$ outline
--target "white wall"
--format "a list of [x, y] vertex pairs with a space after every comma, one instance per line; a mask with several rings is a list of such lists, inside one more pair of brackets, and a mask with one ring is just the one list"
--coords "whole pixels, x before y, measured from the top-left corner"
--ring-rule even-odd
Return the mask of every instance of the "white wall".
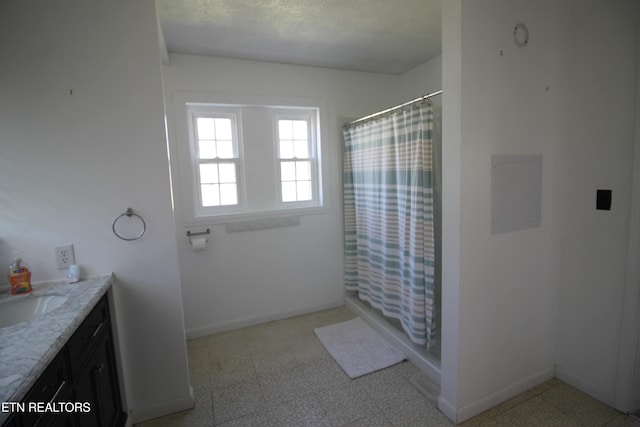
[[[557, 67], [554, 47], [558, 36], [552, 1], [516, 1], [490, 0], [478, 2], [462, 2], [462, 34], [461, 213], [459, 369], [459, 409], [463, 417], [493, 405], [507, 395], [521, 391], [553, 375], [557, 263], [556, 241], [557, 229], [555, 206], [557, 127]], [[543, 158], [542, 225], [535, 229], [491, 235], [491, 156], [515, 154], [541, 154]], [[525, 48], [516, 47], [511, 32], [518, 21], [526, 22], [532, 39]]]
[[[463, 420], [555, 374], [609, 404], [613, 404], [623, 303], [634, 118], [635, 24], [639, 19], [637, 2], [622, 0], [614, 2], [486, 0], [443, 2], [444, 167], [444, 236], [444, 240], [442, 390], [440, 407], [453, 419]], [[497, 154], [543, 154], [542, 227], [491, 236], [491, 156]], [[595, 188], [613, 188], [614, 202], [612, 212], [595, 211]], [[530, 43], [522, 49], [515, 46], [512, 34], [517, 22], [524, 22], [530, 30]], [[446, 214], [459, 212], [460, 220]]]
[[619, 407], [626, 407], [630, 411], [637, 412], [640, 408], [640, 345], [640, 277], [640, 264], [635, 261], [640, 255], [640, 65], [640, 24], [636, 31], [636, 60], [635, 111], [635, 129], [634, 160], [631, 190], [630, 228], [627, 258], [628, 262], [627, 267], [626, 286], [624, 298], [623, 319], [620, 338], [620, 350], [615, 398]]
[[461, 109], [462, 95], [462, 0], [448, 0], [442, 2], [442, 100], [443, 104], [442, 119], [442, 235], [447, 237], [442, 239], [442, 257], [441, 372], [441, 388], [438, 404], [439, 409], [455, 422], [458, 418], [459, 397], [460, 307], [459, 303], [461, 286], [460, 280], [461, 224], [460, 220], [461, 188], [461, 152], [462, 148], [461, 131], [462, 113]]
[[[69, 0], [55, 3], [35, 0], [8, 0], [0, 3], [0, 45], [3, 56], [0, 72], [0, 263], [8, 266], [14, 250], [19, 250], [32, 269], [34, 281], [63, 278], [66, 272], [55, 269], [54, 247], [73, 243], [77, 262], [85, 275], [116, 273], [117, 281], [115, 297], [127, 397], [134, 421], [185, 408], [190, 402], [180, 283], [169, 183], [169, 175], [163, 119], [163, 105], [154, 4], [153, 0], [125, 1]], [[146, 235], [137, 242], [125, 242], [112, 235], [111, 224], [128, 207], [132, 207], [144, 217], [148, 226]]]
[[[554, 184], [557, 176], [555, 153], [557, 142], [557, 63], [553, 48], [558, 32], [552, 2], [492, 1], [447, 3], [444, 8], [443, 57], [444, 106], [443, 119], [443, 236], [443, 314], [442, 391], [439, 406], [451, 418], [462, 421], [540, 382], [553, 376], [557, 265], [554, 241], [557, 231]], [[496, 235], [491, 235], [491, 159], [493, 155], [513, 155], [517, 154], [542, 154], [543, 161], [542, 225], [538, 228]], [[518, 21], [526, 22], [531, 33], [531, 41], [526, 48], [517, 48], [512, 37], [513, 28]]]
[[[400, 75], [400, 91], [402, 98], [405, 102], [418, 97], [424, 95], [438, 91], [442, 89], [442, 53]], [[441, 97], [435, 98], [434, 96], [434, 100], [441, 101]]]
[[[566, 42], [562, 54], [566, 66], [563, 70], [566, 86], [564, 95], [562, 141], [559, 159], [563, 166], [558, 184], [561, 194], [561, 233], [559, 237], [561, 264], [559, 283], [559, 308], [557, 334], [557, 354], [558, 376], [572, 383], [609, 404], [614, 403], [626, 271], [635, 111], [636, 26], [640, 20], [640, 3], [630, 0], [605, 1], [570, 1], [566, 10], [569, 25], [564, 25]], [[612, 211], [597, 211], [594, 206], [597, 188], [613, 190]]]
[[[399, 78], [395, 76], [333, 70], [329, 69], [176, 54], [170, 54], [170, 64], [163, 67], [172, 157], [174, 187], [176, 191], [176, 221], [178, 228], [178, 244], [183, 291], [186, 330], [191, 337], [343, 304], [341, 200], [342, 141], [339, 124], [346, 118], [354, 119], [399, 103]], [[174, 99], [185, 93], [208, 94], [213, 101], [217, 98], [233, 99], [234, 94], [243, 99], [248, 97], [321, 98], [327, 106], [325, 131], [322, 136], [323, 160], [325, 167], [327, 210], [319, 214], [302, 216], [300, 226], [231, 233], [227, 233], [223, 225], [209, 225], [212, 235], [208, 248], [200, 253], [192, 251], [185, 234], [187, 230], [200, 231], [205, 227], [185, 227], [183, 183], [190, 177], [179, 170], [179, 143], [185, 136], [176, 134], [175, 120]]]

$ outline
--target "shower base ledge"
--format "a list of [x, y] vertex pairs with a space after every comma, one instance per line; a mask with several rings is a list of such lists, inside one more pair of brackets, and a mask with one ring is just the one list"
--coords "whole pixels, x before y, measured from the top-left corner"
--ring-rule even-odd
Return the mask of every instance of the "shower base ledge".
[[397, 329], [376, 312], [361, 301], [354, 295], [345, 295], [345, 307], [361, 318], [404, 354], [415, 366], [427, 376], [429, 380], [440, 386], [441, 382], [441, 374], [440, 361], [425, 349], [418, 346], [411, 342], [405, 334]]

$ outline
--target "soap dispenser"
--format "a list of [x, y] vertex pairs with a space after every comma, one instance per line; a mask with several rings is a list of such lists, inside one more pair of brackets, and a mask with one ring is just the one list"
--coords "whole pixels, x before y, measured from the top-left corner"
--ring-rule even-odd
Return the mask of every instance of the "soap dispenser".
[[17, 257], [13, 264], [9, 268], [8, 277], [11, 288], [11, 295], [25, 294], [33, 291], [30, 280], [31, 278], [31, 273], [27, 267], [22, 264], [22, 259]]

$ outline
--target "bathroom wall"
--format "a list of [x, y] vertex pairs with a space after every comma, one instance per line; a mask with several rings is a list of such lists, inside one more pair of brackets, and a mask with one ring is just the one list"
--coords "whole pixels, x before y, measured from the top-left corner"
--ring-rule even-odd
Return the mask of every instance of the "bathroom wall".
[[[557, 282], [557, 243], [558, 227], [556, 209], [558, 122], [558, 64], [555, 49], [559, 27], [553, 1], [516, 1], [489, 0], [462, 3], [461, 162], [460, 224], [461, 236], [460, 262], [459, 329], [458, 335], [459, 369], [458, 411], [462, 418], [492, 406], [508, 395], [514, 394], [553, 376]], [[491, 234], [492, 210], [491, 164], [493, 155], [543, 155], [541, 227], [501, 234]], [[513, 38], [515, 23], [525, 22], [530, 32], [530, 43], [524, 48], [517, 47]], [[446, 159], [442, 170], [448, 169]]]
[[[561, 53], [564, 65], [563, 122], [559, 160], [563, 166], [559, 180], [561, 225], [558, 237], [561, 263], [559, 281], [559, 307], [557, 323], [557, 375], [609, 404], [617, 404], [616, 380], [620, 378], [619, 365], [627, 261], [637, 265], [637, 259], [627, 259], [632, 164], [634, 153], [635, 101], [637, 46], [637, 25], [640, 21], [640, 3], [632, 0], [619, 0], [608, 2], [575, 0], [568, 3], [565, 12], [568, 24], [564, 26], [564, 41]], [[596, 189], [612, 189], [611, 211], [595, 210]]]
[[[557, 261], [556, 239], [557, 225], [555, 210], [557, 170], [555, 164], [557, 137], [558, 65], [554, 51], [559, 29], [553, 2], [511, 1], [489, 0], [476, 2], [467, 1], [443, 3], [443, 230], [443, 304], [442, 391], [439, 406], [449, 417], [460, 422], [554, 375], [554, 368]], [[493, 155], [539, 154], [543, 156], [542, 222], [540, 227], [503, 234], [492, 234], [491, 179]], [[515, 46], [512, 31], [518, 21], [525, 21], [531, 33], [531, 42], [524, 49]]]
[[[442, 89], [442, 53], [400, 75], [400, 91], [402, 98], [405, 102], [418, 97], [424, 95], [438, 91]], [[437, 103], [441, 103], [441, 97], [434, 97], [433, 101]]]
[[401, 102], [399, 76], [345, 71], [271, 63], [177, 54], [170, 54], [170, 63], [163, 68], [172, 158], [174, 188], [179, 189], [188, 177], [178, 167], [180, 134], [176, 136], [174, 100], [176, 94], [192, 93], [221, 96], [299, 98], [320, 98], [327, 106], [324, 116], [326, 127], [322, 136], [326, 208], [322, 213], [302, 216], [297, 226], [231, 233], [227, 233], [223, 225], [208, 225], [212, 234], [206, 251], [193, 252], [184, 233], [188, 230], [199, 231], [205, 227], [187, 227], [184, 211], [184, 192], [176, 191], [176, 221], [187, 336], [196, 336], [339, 305], [343, 303], [341, 203], [342, 147], [340, 123], [378, 111]]
[[[623, 0], [610, 2], [498, 0], [464, 1], [443, 2], [444, 164], [444, 236], [444, 244], [442, 387], [440, 406], [451, 418], [461, 421], [555, 375], [609, 404], [614, 404], [625, 277], [633, 130], [635, 53], [635, 25], [639, 17], [637, 2]], [[491, 156], [498, 154], [541, 154], [543, 158], [543, 189], [541, 226], [534, 229], [491, 235]], [[615, 200], [611, 211], [595, 211], [595, 189], [612, 187]], [[531, 36], [526, 47], [516, 47], [512, 32], [518, 21], [527, 24]]]
[[[35, 0], [8, 0], [0, 2], [0, 49], [3, 53], [0, 84], [0, 264], [8, 266], [15, 251], [19, 251], [32, 268], [34, 281], [65, 278], [66, 272], [56, 269], [53, 247], [72, 244], [83, 275], [115, 273], [117, 280], [115, 291], [117, 317], [127, 399], [133, 422], [186, 408], [192, 403], [189, 388], [180, 281], [170, 191], [154, 0], [123, 1], [73, 0], [54, 2]], [[111, 224], [128, 206], [134, 208], [147, 222], [147, 233], [137, 242], [125, 242], [112, 235]]]
[[462, 0], [450, 0], [442, 3], [442, 84], [443, 94], [442, 129], [443, 133], [442, 150], [442, 234], [448, 238], [442, 240], [442, 298], [441, 333], [442, 337], [441, 350], [441, 388], [437, 407], [454, 422], [458, 422], [459, 394], [461, 380], [459, 375], [460, 341], [458, 337], [461, 325], [459, 304], [461, 288], [460, 272], [461, 232], [461, 163], [462, 137], [461, 133], [462, 113]]

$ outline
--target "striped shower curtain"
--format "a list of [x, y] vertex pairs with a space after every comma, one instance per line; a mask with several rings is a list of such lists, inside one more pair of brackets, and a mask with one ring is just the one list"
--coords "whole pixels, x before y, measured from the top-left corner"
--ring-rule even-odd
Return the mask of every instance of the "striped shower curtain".
[[399, 319], [406, 333], [415, 344], [430, 346], [436, 343], [436, 328], [434, 272], [435, 255], [432, 151], [433, 107], [424, 102], [372, 121], [348, 126], [343, 129], [345, 142], [344, 165], [345, 289], [358, 292], [359, 298], [367, 301], [386, 316]]

